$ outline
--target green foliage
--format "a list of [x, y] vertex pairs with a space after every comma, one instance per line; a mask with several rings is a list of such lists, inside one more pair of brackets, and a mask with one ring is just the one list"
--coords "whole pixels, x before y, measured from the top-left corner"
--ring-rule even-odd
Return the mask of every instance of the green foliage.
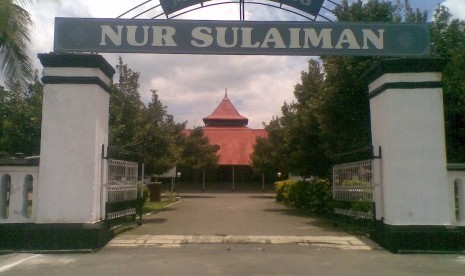
[[[142, 202], [144, 202], [145, 203], [149, 197], [150, 191], [148, 187], [146, 186], [148, 185], [142, 185]], [[140, 191], [138, 191], [138, 194], [140, 194]]]
[[443, 85], [445, 115], [447, 152], [448, 162], [465, 162], [465, 78], [463, 77], [465, 74], [465, 22], [452, 18], [447, 8], [443, 6], [439, 6], [436, 10], [435, 19], [431, 24], [432, 34], [433, 56], [445, 59], [445, 66], [443, 70], [443, 77], [442, 81]]
[[288, 205], [301, 209], [307, 210], [312, 213], [317, 214], [331, 214], [333, 211], [333, 203], [330, 180], [316, 179], [316, 178], [309, 181], [296, 181], [290, 180], [280, 181], [275, 183], [276, 193], [276, 200], [279, 202], [283, 202]]
[[116, 67], [119, 81], [113, 85], [112, 93], [110, 99], [110, 145], [116, 147], [129, 150], [132, 145], [137, 144], [136, 137], [136, 132], [140, 129], [142, 122], [143, 104], [140, 99], [139, 88], [139, 73], [131, 70], [128, 65], [124, 64], [121, 57], [119, 59], [119, 63]]
[[204, 134], [201, 127], [197, 127], [190, 131], [189, 135], [185, 137], [184, 142], [182, 146], [181, 157], [179, 165], [181, 171], [183, 171], [183, 177], [186, 179], [190, 179], [194, 181], [202, 174], [202, 171], [211, 171], [217, 168], [219, 159], [216, 153], [219, 149], [219, 145], [212, 145]]
[[32, 63], [28, 55], [28, 45], [30, 42], [30, 29], [32, 25], [32, 21], [29, 13], [15, 1], [11, 0], [1, 0], [0, 4], [0, 67], [5, 77], [21, 81], [22, 84], [31, 81], [33, 78], [33, 71]]
[[275, 118], [266, 127], [268, 134], [268, 138], [257, 138], [256, 144], [254, 148], [254, 152], [251, 158], [252, 162], [252, 166], [257, 173], [264, 173], [267, 179], [275, 179], [277, 171], [285, 174], [289, 172], [287, 144], [290, 143], [286, 139], [287, 134], [283, 125], [285, 122], [280, 118]]
[[297, 100], [291, 106], [293, 112], [292, 121], [288, 126], [289, 130], [290, 141], [288, 149], [290, 158], [289, 163], [290, 170], [293, 174], [308, 178], [313, 176], [328, 177], [330, 172], [328, 171], [329, 161], [325, 154], [321, 137], [321, 127], [319, 119], [319, 114], [324, 88], [324, 78], [321, 66], [317, 61], [309, 60], [308, 72], [301, 72], [301, 78], [302, 84], [297, 84], [294, 89], [294, 94]]
[[3, 77], [17, 81], [23, 86], [34, 81], [34, 72], [31, 60], [28, 51], [28, 47], [30, 43], [30, 30], [33, 25], [30, 14], [24, 7], [25, 4], [36, 2], [44, 2], [44, 0], [40, 1], [28, 0], [0, 0], [0, 67]]
[[284, 174], [291, 173], [305, 177], [316, 176], [329, 176], [328, 168], [328, 161], [325, 156], [320, 138], [320, 127], [317, 115], [320, 102], [323, 80], [323, 74], [318, 62], [311, 60], [309, 63], [309, 68], [308, 72], [302, 72], [301, 77], [302, 83], [295, 86], [294, 94], [297, 101], [290, 104], [285, 103], [281, 109], [282, 113], [281, 117], [274, 118], [266, 127], [268, 134], [268, 138], [258, 138], [252, 158], [252, 165], [256, 171], [263, 172], [269, 175], [274, 175], [278, 171]]
[[173, 116], [167, 113], [166, 107], [161, 102], [158, 97], [157, 91], [152, 90], [152, 100], [143, 111], [141, 129], [136, 133], [137, 147], [138, 151], [143, 153], [144, 161], [149, 168], [148, 172], [162, 173], [171, 168], [180, 162], [182, 145], [185, 138], [182, 133], [186, 123], [176, 123]]
[[[362, 74], [380, 59], [376, 57], [322, 57], [325, 77], [320, 100], [321, 104], [318, 110], [318, 118], [321, 130], [320, 138], [323, 142], [323, 146], [328, 157], [342, 153], [365, 148], [371, 144], [371, 137], [369, 104], [366, 81], [361, 78]], [[335, 11], [339, 21], [385, 22], [398, 23], [403, 21], [414, 22], [426, 22], [426, 12], [413, 11], [408, 1], [394, 3], [386, 1], [369, 0], [371, 1], [355, 1], [350, 4], [346, 1], [342, 1], [343, 9], [338, 7]], [[358, 155], [353, 158], [358, 159]]]
[[[136, 156], [134, 161], [144, 162], [147, 174], [155, 173], [160, 174], [171, 168], [180, 162], [182, 146], [184, 142], [184, 137], [182, 132], [185, 127], [185, 123], [176, 123], [173, 116], [167, 113], [167, 107], [163, 105], [159, 98], [156, 90], [151, 90], [152, 94], [151, 101], [146, 105], [140, 100], [139, 86], [139, 73], [132, 70], [120, 58], [119, 63], [116, 67], [119, 81], [113, 86], [113, 90], [110, 100], [110, 150], [112, 148], [125, 153], [131, 153]], [[125, 159], [125, 156], [118, 156], [118, 158]]]
[[288, 192], [289, 188], [288, 188], [296, 182], [295, 180], [282, 180], [284, 181], [279, 181], [275, 182], [275, 186], [276, 200], [278, 202], [286, 202], [286, 201], [288, 197]]
[[362, 0], [352, 1], [350, 5], [347, 0], [343, 0], [341, 3], [341, 7], [336, 7], [335, 12], [339, 22], [343, 22], [347, 21], [382, 22], [400, 22], [402, 17], [401, 13], [402, 5], [398, 0], [396, 4], [386, 1], [371, 0], [367, 1], [360, 1]]
[[34, 82], [24, 86], [19, 82], [11, 79], [6, 82], [7, 89], [0, 87], [0, 151], [7, 155], [11, 155], [17, 153], [21, 153], [27, 156], [38, 155], [40, 150], [40, 139], [42, 112], [42, 108], [43, 86], [38, 79], [36, 71]]
[[373, 212], [373, 203], [369, 202], [357, 201], [356, 202], [352, 202], [352, 205], [350, 209], [353, 211], [364, 212]]
[[186, 137], [185, 142], [182, 153], [182, 165], [189, 167], [196, 170], [216, 169], [219, 159], [219, 157], [215, 154], [219, 150], [219, 146], [210, 144], [208, 138], [205, 136], [201, 127], [196, 127], [191, 131], [190, 135]]

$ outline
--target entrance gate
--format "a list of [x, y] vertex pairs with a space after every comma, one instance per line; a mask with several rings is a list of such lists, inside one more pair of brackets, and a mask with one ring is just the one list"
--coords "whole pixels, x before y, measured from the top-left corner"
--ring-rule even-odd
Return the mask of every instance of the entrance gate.
[[[11, 223], [3, 218], [0, 225], [0, 235], [14, 240], [17, 236], [32, 237], [27, 244], [24, 240], [11, 247], [37, 249], [100, 248], [112, 236], [104, 220], [136, 213], [132, 204], [138, 195], [135, 182], [137, 171], [132, 164], [108, 160], [109, 166], [102, 166], [100, 148], [108, 146], [108, 119], [110, 84], [115, 70], [100, 56], [87, 52], [129, 52], [215, 54], [324, 55], [336, 55], [426, 57], [429, 53], [429, 26], [425, 24], [396, 25], [392, 24], [351, 24], [296, 22], [197, 21], [56, 18], [54, 53], [38, 55], [44, 68], [43, 79], [44, 87], [41, 154], [38, 182], [34, 188], [35, 204], [34, 218], [31, 224]], [[441, 248], [444, 244], [465, 240], [464, 228], [457, 228], [451, 186], [447, 180], [440, 64], [436, 59], [404, 59], [383, 61], [368, 74], [371, 112], [372, 146], [383, 149], [383, 159], [378, 162], [366, 161], [334, 168], [337, 176], [334, 194], [336, 199], [361, 200], [376, 203], [374, 214], [362, 214], [374, 217], [380, 223], [376, 238], [383, 245], [395, 251], [404, 248], [425, 248], [424, 241], [430, 239], [434, 241], [425, 245], [429, 249]], [[199, 1], [182, 1], [188, 6], [174, 7], [168, 5], [180, 2], [165, 0], [160, 2], [166, 14], [174, 13]], [[280, 2], [312, 15], [305, 7], [295, 7], [285, 0]], [[241, 19], [244, 19], [244, 1], [241, 0]], [[122, 167], [125, 171], [123, 175], [116, 174]], [[437, 239], [438, 232], [445, 239]], [[324, 1], [309, 1], [322, 4]], [[419, 236], [425, 239], [410, 239]], [[15, 197], [12, 190], [10, 199]]]
[[109, 159], [106, 161], [107, 165], [107, 183], [101, 187], [104, 189], [103, 195], [106, 196], [105, 205], [105, 220], [108, 221], [124, 218], [129, 216], [134, 220], [139, 213], [141, 219], [141, 206], [140, 202], [142, 199], [141, 192], [143, 187], [139, 187], [138, 176], [138, 163], [120, 160]]

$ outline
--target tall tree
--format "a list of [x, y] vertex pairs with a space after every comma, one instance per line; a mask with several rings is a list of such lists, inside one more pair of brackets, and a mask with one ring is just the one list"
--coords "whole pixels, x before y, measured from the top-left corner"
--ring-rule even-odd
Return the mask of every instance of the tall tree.
[[24, 7], [24, 5], [41, 1], [27, 0], [0, 0], [0, 67], [5, 78], [12, 78], [18, 80], [21, 84], [26, 85], [26, 83], [34, 81], [34, 74], [32, 64], [28, 52], [28, 46], [30, 42], [30, 30], [33, 23], [30, 14]]
[[318, 115], [321, 99], [324, 92], [322, 88], [324, 79], [320, 64], [314, 60], [309, 60], [308, 72], [302, 72], [301, 77], [301, 83], [295, 85], [294, 94], [296, 101], [290, 104], [285, 103], [281, 109], [282, 115], [272, 120], [266, 127], [269, 134], [268, 138], [264, 138], [258, 139], [252, 158], [252, 162], [254, 169], [258, 172], [273, 176], [278, 171], [285, 174], [290, 173], [307, 178], [311, 176], [328, 176], [327, 165], [328, 162], [325, 156], [320, 139], [320, 127], [318, 119]]
[[465, 77], [465, 22], [457, 19], [453, 19], [447, 8], [443, 6], [438, 6], [432, 24], [432, 36], [433, 54], [434, 56], [445, 60], [442, 83], [443, 83], [446, 132], [447, 156], [449, 162], [465, 162]]
[[139, 73], [134, 71], [120, 58], [117, 66], [118, 82], [113, 85], [112, 94], [110, 98], [110, 133], [109, 137], [110, 151], [110, 155], [114, 158], [127, 159], [129, 158], [146, 164], [146, 172], [150, 174], [154, 173], [159, 174], [174, 166], [180, 162], [182, 147], [185, 138], [182, 133], [186, 123], [176, 123], [173, 116], [167, 112], [167, 108], [161, 101], [156, 90], [151, 90], [152, 96], [150, 102], [146, 105], [140, 100], [139, 83]]
[[128, 150], [133, 150], [135, 145], [137, 145], [137, 141], [135, 140], [137, 128], [140, 126], [142, 118], [142, 110], [143, 104], [140, 98], [139, 87], [139, 73], [134, 71], [125, 64], [124, 64], [122, 59], [120, 56], [118, 65], [116, 66], [118, 77], [118, 82], [113, 85], [112, 94], [110, 98], [110, 147]]
[[180, 162], [182, 147], [185, 138], [182, 133], [186, 123], [176, 123], [173, 116], [168, 114], [166, 106], [160, 101], [156, 90], [152, 90], [152, 101], [143, 109], [142, 120], [140, 127], [136, 133], [135, 139], [137, 142], [136, 150], [142, 154], [143, 160], [146, 165], [148, 173], [155, 173], [160, 174], [175, 166]]
[[190, 178], [196, 180], [199, 173], [205, 170], [211, 170], [215, 169], [218, 165], [219, 157], [215, 154], [219, 150], [219, 146], [210, 144], [209, 139], [205, 136], [201, 127], [195, 127], [186, 138], [183, 145], [182, 149], [181, 168], [186, 174], [190, 174]]
[[309, 60], [308, 72], [302, 72], [301, 77], [301, 83], [295, 85], [294, 92], [296, 100], [291, 106], [295, 113], [295, 118], [290, 126], [291, 145], [290, 160], [290, 167], [292, 172], [303, 177], [317, 176], [324, 177], [329, 176], [328, 163], [324, 150], [322, 146], [319, 116], [323, 95], [324, 97], [324, 75], [320, 63], [314, 60]]
[[274, 179], [277, 172], [285, 173], [286, 171], [285, 157], [284, 137], [284, 129], [280, 122], [280, 117], [275, 117], [265, 127], [268, 133], [268, 137], [264, 138], [258, 137], [254, 148], [254, 152], [251, 158], [253, 168], [256, 173], [263, 174], [269, 179]]
[[[319, 119], [321, 127], [322, 138], [327, 155], [331, 156], [368, 147], [371, 140], [370, 117], [368, 96], [366, 92], [367, 82], [361, 79], [361, 75], [376, 62], [381, 58], [367, 57], [322, 57], [325, 74], [324, 88], [325, 92], [321, 100], [324, 104], [320, 107]], [[368, 1], [356, 1], [349, 5], [348, 1], [344, 0], [341, 4], [343, 8], [337, 7], [336, 12], [339, 21], [356, 21], [389, 22], [397, 23], [405, 21], [414, 22], [423, 22], [427, 20], [426, 13], [418, 10], [413, 11], [408, 1], [392, 3], [387, 1], [372, 0]], [[354, 156], [355, 160], [362, 156]]]

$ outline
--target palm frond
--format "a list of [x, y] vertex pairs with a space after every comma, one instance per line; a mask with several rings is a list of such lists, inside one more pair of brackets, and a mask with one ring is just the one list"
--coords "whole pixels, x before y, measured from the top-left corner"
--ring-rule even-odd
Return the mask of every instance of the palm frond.
[[16, 79], [25, 84], [25, 83], [33, 80], [33, 72], [32, 63], [28, 54], [28, 46], [30, 42], [30, 34], [29, 29], [32, 24], [32, 21], [30, 15], [25, 9], [9, 0], [0, 0], [0, 13], [3, 18], [0, 22], [0, 66], [3, 77]]

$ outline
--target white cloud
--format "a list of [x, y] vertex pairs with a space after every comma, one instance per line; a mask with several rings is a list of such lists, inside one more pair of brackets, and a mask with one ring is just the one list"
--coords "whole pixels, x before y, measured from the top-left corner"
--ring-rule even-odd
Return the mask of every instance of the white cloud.
[[306, 68], [308, 57], [233, 56], [210, 56], [188, 55], [179, 56], [159, 55], [129, 55], [124, 57], [124, 62], [128, 64], [136, 71], [141, 72], [142, 83], [141, 92], [143, 98], [149, 101], [150, 94], [149, 89], [157, 89], [163, 103], [169, 107], [169, 111], [180, 121], [188, 120], [190, 125], [201, 125], [201, 119], [210, 114], [223, 97], [225, 87], [229, 92], [229, 97], [243, 115], [249, 117], [251, 127], [260, 127], [262, 121], [269, 121], [272, 115], [278, 115], [281, 106], [284, 101], [291, 101], [293, 86], [300, 79], [300, 72]]
[[456, 18], [458, 18], [462, 20], [465, 20], [465, 1], [463, 0], [447, 0], [442, 3], [444, 6], [448, 7], [452, 15]]

